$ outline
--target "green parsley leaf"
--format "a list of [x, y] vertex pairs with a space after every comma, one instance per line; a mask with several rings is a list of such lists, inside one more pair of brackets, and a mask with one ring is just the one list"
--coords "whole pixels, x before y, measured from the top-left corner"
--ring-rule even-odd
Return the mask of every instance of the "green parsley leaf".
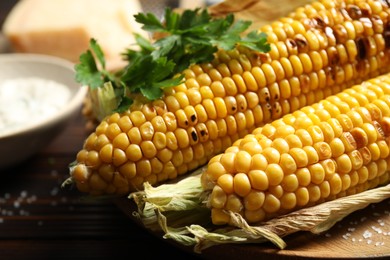
[[144, 14], [146, 13], [139, 13], [135, 15], [134, 16], [137, 23], [143, 24], [142, 29], [152, 32], [159, 32], [164, 31], [164, 27], [162, 24], [154, 14], [150, 13]]
[[261, 52], [269, 52], [271, 48], [270, 49], [270, 45], [266, 43], [267, 35], [263, 32], [259, 32], [255, 30], [253, 31], [252, 31], [245, 37], [240, 41], [238, 43], [250, 49]]
[[[90, 49], [85, 52], [86, 53], [81, 54], [79, 59], [80, 63], [75, 65], [76, 76], [76, 81], [83, 84], [83, 85], [87, 85], [93, 89], [100, 87], [107, 81], [115, 81], [114, 76], [105, 69], [105, 60], [103, 52], [97, 42], [93, 37], [90, 41]], [[99, 62], [101, 68], [99, 70], [96, 60]]]
[[[116, 74], [109, 73], [105, 68], [105, 60], [102, 50], [95, 40], [91, 38], [90, 49], [80, 56], [80, 63], [76, 65], [76, 80], [94, 89], [102, 87], [109, 81], [114, 91], [109, 92], [111, 102], [109, 107], [113, 106], [112, 95], [116, 94], [117, 111], [125, 111], [133, 102], [131, 95], [141, 93], [146, 99], [154, 100], [162, 97], [165, 88], [173, 87], [179, 85], [184, 79], [182, 72], [192, 64], [204, 63], [212, 61], [216, 52], [220, 49], [230, 50], [239, 45], [260, 52], [266, 52], [270, 51], [270, 46], [266, 41], [266, 34], [254, 31], [241, 38], [242, 33], [247, 30], [251, 23], [250, 21], [234, 20], [234, 15], [230, 14], [223, 18], [213, 18], [206, 9], [185, 10], [181, 14], [174, 12], [169, 8], [165, 8], [163, 24], [153, 13], [141, 13], [134, 15], [135, 21], [141, 24], [143, 29], [151, 33], [160, 32], [165, 36], [153, 42], [136, 33], [135, 40], [138, 48], [133, 49], [129, 48], [122, 53], [123, 57], [129, 64]], [[99, 98], [104, 100], [103, 94], [108, 92], [100, 92]]]
[[155, 48], [148, 39], [144, 38], [144, 37], [137, 33], [134, 34], [137, 44], [140, 46], [141, 49], [141, 52], [146, 54], [152, 52]]
[[133, 104], [133, 100], [130, 98], [126, 96], [123, 96], [120, 101], [118, 107], [114, 110], [112, 111], [117, 112], [121, 113], [124, 112], [128, 109], [131, 104]]
[[81, 55], [79, 59], [80, 63], [75, 65], [76, 75], [76, 81], [84, 85], [86, 85], [92, 88], [92, 89], [97, 88], [103, 85], [104, 81], [101, 74], [96, 65], [94, 56], [90, 50], [87, 50], [86, 52]]
[[93, 37], [90, 41], [90, 47], [93, 52], [96, 56], [97, 59], [100, 63], [102, 67], [102, 69], [105, 69], [105, 61], [104, 54], [101, 48], [97, 43], [97, 42]]

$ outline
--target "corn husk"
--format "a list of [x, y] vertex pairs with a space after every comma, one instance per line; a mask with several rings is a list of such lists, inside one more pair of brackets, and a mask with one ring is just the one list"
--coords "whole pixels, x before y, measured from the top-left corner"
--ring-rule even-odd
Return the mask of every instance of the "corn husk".
[[301, 7], [314, 1], [312, 0], [281, 0], [277, 1], [267, 0], [226, 0], [208, 7], [210, 14], [215, 17], [219, 17], [224, 16], [230, 13], [234, 13], [235, 19], [249, 20], [253, 22], [247, 31], [256, 30], [267, 24], [269, 24], [281, 17], [287, 16], [291, 12], [293, 12], [296, 8]]
[[228, 212], [231, 216], [232, 226], [216, 226], [211, 224], [211, 212], [206, 206], [208, 193], [202, 190], [200, 176], [204, 168], [200, 168], [192, 175], [176, 183], [170, 184], [164, 184], [154, 188], [146, 182], [144, 191], [130, 193], [129, 198], [135, 202], [138, 210], [132, 213], [142, 222], [145, 227], [153, 231], [161, 231], [164, 238], [173, 240], [182, 245], [193, 247], [195, 252], [199, 253], [203, 250], [212, 246], [222, 244], [240, 244], [272, 242], [277, 248], [284, 249], [287, 245], [283, 237], [299, 231], [306, 231], [315, 234], [320, 234], [332, 228], [335, 224], [354, 212], [374, 203], [378, 203], [390, 197], [390, 184], [363, 192], [320, 204], [312, 207], [306, 208], [253, 225], [249, 225], [241, 215], [233, 212]]

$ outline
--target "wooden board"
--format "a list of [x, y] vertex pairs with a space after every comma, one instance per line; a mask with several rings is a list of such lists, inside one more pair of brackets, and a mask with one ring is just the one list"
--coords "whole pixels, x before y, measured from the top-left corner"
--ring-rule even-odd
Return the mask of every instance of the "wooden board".
[[[280, 250], [271, 243], [257, 244], [230, 244], [214, 246], [204, 250], [200, 256], [209, 259], [221, 258], [226, 259], [235, 259], [239, 257], [245, 259], [262, 259], [262, 257], [272, 257], [272, 259], [305, 259], [314, 258], [329, 259], [342, 258], [346, 259], [367, 258], [390, 259], [390, 199], [377, 204], [373, 204], [362, 210], [356, 212], [350, 215], [338, 223], [330, 230], [320, 235], [316, 235], [309, 232], [299, 232], [283, 238], [287, 244], [287, 249]], [[135, 205], [130, 199], [123, 198], [115, 201], [119, 208], [133, 221], [137, 222], [142, 226], [136, 218], [132, 216], [132, 212], [137, 209]], [[180, 245], [173, 241], [168, 242], [190, 253], [193, 253], [193, 248]], [[147, 230], [156, 236], [162, 238], [163, 233], [158, 233]]]

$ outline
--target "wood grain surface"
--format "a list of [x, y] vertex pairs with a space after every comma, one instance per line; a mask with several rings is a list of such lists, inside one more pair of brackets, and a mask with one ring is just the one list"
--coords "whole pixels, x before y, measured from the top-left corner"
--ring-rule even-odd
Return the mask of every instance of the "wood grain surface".
[[[37, 259], [133, 259], [138, 255], [145, 259], [173, 258], [178, 259], [345, 259], [390, 259], [390, 200], [374, 205], [350, 215], [327, 232], [320, 235], [314, 235], [307, 232], [293, 234], [285, 238], [288, 247], [280, 251], [271, 244], [266, 243], [258, 245], [225, 245], [212, 247], [205, 250], [200, 255], [193, 253], [192, 248], [179, 245], [172, 241], [162, 239], [162, 233], [153, 233], [142, 226], [131, 214], [135, 207], [127, 198], [113, 200], [89, 200], [83, 197], [75, 190], [61, 189], [61, 184], [68, 176], [68, 164], [73, 161], [86, 136], [83, 117], [79, 113], [59, 137], [54, 140], [48, 147], [43, 147], [41, 152], [19, 165], [0, 172], [0, 260]], [[11, 8], [18, 0], [0, 0], [0, 26]]]
[[40, 152], [20, 165], [1, 171], [0, 192], [0, 260], [35, 259], [112, 259], [116, 257], [125, 257], [129, 259], [141, 253], [145, 259], [152, 259], [163, 256], [185, 258], [196, 258], [190, 253], [182, 250], [151, 234], [126, 216], [115, 204], [112, 200], [88, 200], [74, 189], [62, 189], [61, 184], [69, 176], [68, 164], [73, 161], [86, 136], [83, 117], [80, 112], [58, 138]]

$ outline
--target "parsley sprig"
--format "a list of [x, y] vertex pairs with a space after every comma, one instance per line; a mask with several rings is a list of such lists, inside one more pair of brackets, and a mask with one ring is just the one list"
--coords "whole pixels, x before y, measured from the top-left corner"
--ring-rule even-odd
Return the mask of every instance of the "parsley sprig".
[[152, 33], [160, 33], [165, 36], [152, 42], [139, 34], [135, 34], [135, 39], [139, 49], [127, 49], [123, 54], [124, 59], [128, 61], [128, 65], [120, 71], [114, 74], [106, 70], [104, 54], [95, 39], [90, 40], [90, 49], [80, 56], [80, 63], [75, 66], [76, 72], [76, 80], [80, 83], [87, 85], [92, 89], [97, 89], [109, 86], [115, 89], [109, 93], [115, 93], [117, 104], [116, 111], [125, 111], [132, 102], [131, 94], [140, 93], [149, 100], [154, 100], [162, 97], [164, 89], [175, 86], [181, 83], [184, 76], [180, 73], [192, 64], [197, 64], [211, 61], [218, 49], [232, 50], [238, 44], [259, 52], [268, 52], [270, 47], [266, 40], [266, 34], [254, 30], [242, 38], [241, 34], [250, 27], [251, 21], [234, 20], [234, 15], [230, 14], [223, 18], [213, 18], [206, 9], [185, 10], [181, 15], [167, 8], [164, 15], [164, 22], [161, 22], [153, 13], [141, 13], [134, 15], [136, 22], [140, 23], [145, 31]]

